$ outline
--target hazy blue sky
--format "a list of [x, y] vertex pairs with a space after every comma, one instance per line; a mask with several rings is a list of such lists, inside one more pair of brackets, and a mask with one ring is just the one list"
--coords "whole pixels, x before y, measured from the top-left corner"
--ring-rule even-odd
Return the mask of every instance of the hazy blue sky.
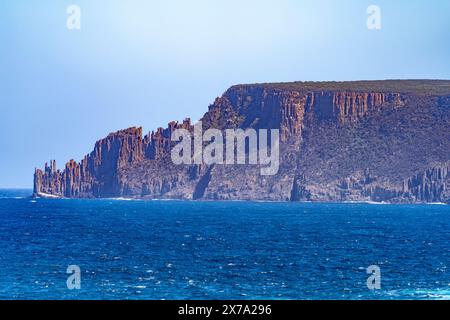
[[[380, 0], [307, 1], [295, 0], [165, 0], [157, 1], [69, 0], [0, 0], [0, 187], [31, 187], [33, 170], [50, 159], [56, 159], [60, 168], [71, 158], [78, 160], [92, 149], [95, 141], [113, 131], [131, 126], [142, 126], [147, 131], [166, 124], [169, 120], [181, 120], [187, 115], [196, 120], [207, 110], [207, 106], [230, 86], [239, 83], [308, 80], [340, 80], [406, 78], [431, 78], [450, 79], [450, 1]], [[81, 7], [81, 31], [71, 31], [66, 28], [67, 8], [71, 3]], [[377, 4], [382, 10], [382, 30], [368, 30], [366, 9], [371, 4]]]

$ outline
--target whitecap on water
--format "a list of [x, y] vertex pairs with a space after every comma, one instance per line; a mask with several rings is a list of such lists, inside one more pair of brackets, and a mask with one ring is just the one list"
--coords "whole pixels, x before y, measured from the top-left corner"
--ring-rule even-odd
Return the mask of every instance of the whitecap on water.
[[399, 290], [389, 291], [387, 294], [394, 297], [412, 299], [416, 298], [417, 299], [440, 300], [450, 300], [450, 289], [406, 289], [404, 290]]
[[147, 287], [143, 285], [136, 285], [138, 286], [134, 286], [134, 288], [139, 289], [144, 289]]
[[25, 197], [0, 197], [0, 199], [25, 199]]
[[118, 197], [116, 198], [110, 198], [107, 200], [120, 201], [143, 201], [140, 199], [130, 198]]

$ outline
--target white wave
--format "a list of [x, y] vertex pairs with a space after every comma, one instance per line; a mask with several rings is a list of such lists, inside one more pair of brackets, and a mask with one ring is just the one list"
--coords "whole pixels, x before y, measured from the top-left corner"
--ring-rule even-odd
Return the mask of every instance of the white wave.
[[399, 290], [389, 291], [388, 294], [392, 296], [402, 298], [404, 297], [433, 300], [450, 300], [450, 289], [433, 289], [429, 290], [425, 289], [408, 289], [406, 290]]
[[62, 196], [53, 195], [55, 194], [42, 193], [38, 193], [37, 196], [37, 198], [41, 198], [56, 199], [60, 199], [61, 197]]
[[381, 201], [383, 202], [368, 201], [364, 202], [367, 204], [376, 205], [389, 205], [392, 203]]
[[[368, 201], [344, 201], [341, 203], [348, 204], [363, 204], [380, 205], [388, 205], [392, 204], [392, 203], [381, 201], [381, 202], [366, 200]], [[337, 202], [335, 203], [339, 204], [339, 202]]]
[[136, 285], [138, 286], [134, 286], [134, 288], [139, 289], [144, 289], [147, 287], [144, 285]]
[[15, 196], [17, 197], [12, 197], [2, 196], [4, 197], [0, 197], [0, 199], [24, 199], [27, 197], [21, 197]]
[[143, 201], [140, 199], [132, 198], [118, 197], [116, 198], [109, 198], [104, 200], [122, 201]]

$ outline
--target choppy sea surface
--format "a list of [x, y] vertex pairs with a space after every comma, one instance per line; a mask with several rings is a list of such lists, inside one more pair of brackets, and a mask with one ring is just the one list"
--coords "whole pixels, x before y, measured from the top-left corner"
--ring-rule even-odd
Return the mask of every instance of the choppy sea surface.
[[[30, 199], [30, 190], [0, 190], [0, 299], [450, 299], [450, 205], [393, 205], [239, 202], [131, 201], [117, 200]], [[367, 286], [367, 268], [373, 265], [379, 266], [381, 273], [381, 290], [369, 290]], [[81, 289], [69, 290], [66, 283], [69, 276], [66, 272], [69, 265], [80, 266]]]

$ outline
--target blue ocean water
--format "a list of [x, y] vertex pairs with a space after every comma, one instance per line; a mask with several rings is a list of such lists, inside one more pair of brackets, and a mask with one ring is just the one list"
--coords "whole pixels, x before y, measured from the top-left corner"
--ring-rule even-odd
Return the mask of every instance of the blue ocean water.
[[[0, 190], [0, 299], [450, 299], [450, 205], [414, 205], [330, 204], [295, 203], [151, 201], [46, 199], [29, 199], [29, 190]], [[81, 290], [69, 290], [66, 284], [67, 276], [66, 270], [69, 265], [78, 265], [81, 270]], [[366, 283], [368, 276], [365, 269], [372, 265], [380, 266], [381, 273], [381, 290], [368, 290]]]

